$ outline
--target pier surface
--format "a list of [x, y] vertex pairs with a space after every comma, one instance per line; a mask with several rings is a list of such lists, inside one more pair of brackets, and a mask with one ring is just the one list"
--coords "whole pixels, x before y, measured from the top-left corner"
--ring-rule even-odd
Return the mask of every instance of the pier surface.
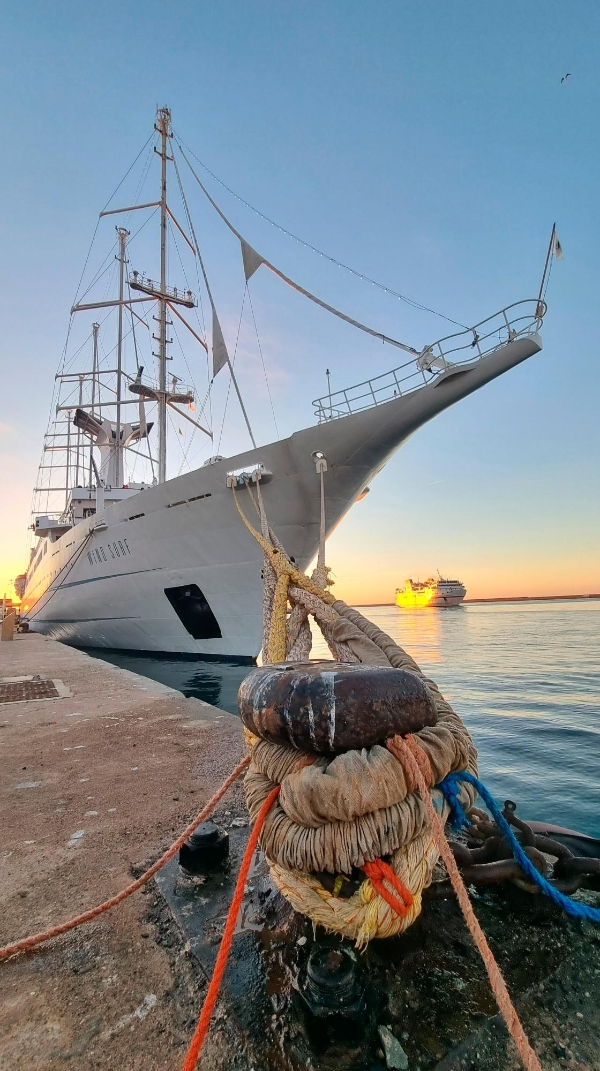
[[[30, 633], [0, 645], [0, 678], [38, 676], [60, 682], [57, 698], [0, 704], [0, 944], [8, 943], [66, 920], [114, 895], [162, 854], [223, 781], [244, 752], [239, 720], [226, 712], [43, 637]], [[211, 970], [248, 831], [242, 787], [237, 784], [214, 812], [219, 825], [230, 830], [231, 866], [200, 885], [181, 876], [174, 860], [142, 891], [92, 922], [0, 966], [0, 1071], [63, 1071], [67, 1067], [98, 1071], [178, 1071], [191, 1038]], [[358, 965], [372, 990], [372, 1026], [387, 1026], [407, 1054], [409, 1071], [517, 1071], [520, 1065], [495, 1008], [484, 970], [454, 902], [433, 900], [403, 938], [371, 943]], [[222, 990], [198, 1071], [342, 1071], [385, 1071], [376, 1033], [351, 1046], [325, 1047], [326, 1033], [309, 1044], [300, 1020], [295, 981], [316, 939], [310, 922], [298, 915], [272, 889], [263, 863], [253, 868]], [[525, 1026], [546, 1071], [600, 1069], [600, 927], [568, 919], [545, 900], [511, 888], [475, 891], [474, 907], [498, 959]], [[600, 907], [600, 893], [588, 892], [587, 902]], [[317, 941], [338, 941], [317, 932]]]
[[[244, 752], [239, 722], [232, 715], [39, 635], [27, 633], [0, 645], [0, 678], [38, 675], [63, 682], [71, 697], [0, 705], [0, 944], [8, 943], [66, 920], [120, 891], [167, 848], [213, 793]], [[137, 1071], [179, 1067], [193, 1029], [204, 987], [163, 915], [156, 887], [152, 884], [110, 912], [28, 955], [1, 964], [0, 1068], [23, 1071], [77, 1068]], [[220, 812], [244, 813], [242, 789], [236, 785], [220, 806]]]

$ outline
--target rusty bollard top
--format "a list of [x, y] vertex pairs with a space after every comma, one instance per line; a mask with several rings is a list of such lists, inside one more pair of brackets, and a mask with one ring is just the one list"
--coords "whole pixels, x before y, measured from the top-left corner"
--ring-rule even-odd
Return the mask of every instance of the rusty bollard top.
[[373, 746], [396, 734], [402, 735], [436, 724], [437, 714], [433, 699], [421, 678], [408, 671], [332, 661], [313, 661], [301, 663], [288, 662], [254, 668], [241, 684], [238, 694], [238, 709], [243, 723], [251, 732], [273, 743], [290, 745], [301, 751], [331, 754]]

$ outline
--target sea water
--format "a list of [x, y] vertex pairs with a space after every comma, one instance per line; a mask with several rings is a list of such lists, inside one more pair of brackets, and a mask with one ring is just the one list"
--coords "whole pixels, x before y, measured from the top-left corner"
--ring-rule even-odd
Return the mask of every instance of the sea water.
[[[555, 823], [600, 837], [600, 600], [559, 600], [538, 602], [471, 603], [452, 609], [423, 608], [408, 610], [391, 606], [359, 607], [361, 612], [399, 643], [435, 681], [469, 729], [479, 753], [480, 776], [501, 803], [508, 798], [516, 802], [520, 816]], [[185, 661], [122, 654], [107, 656], [117, 664], [235, 713], [237, 689], [249, 667], [232, 663]], [[312, 657], [331, 657], [319, 633], [313, 646]]]

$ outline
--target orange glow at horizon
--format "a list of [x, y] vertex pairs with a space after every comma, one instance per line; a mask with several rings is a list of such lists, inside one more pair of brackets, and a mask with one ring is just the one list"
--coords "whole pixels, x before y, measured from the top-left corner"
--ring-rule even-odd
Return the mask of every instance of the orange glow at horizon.
[[[537, 555], [532, 559], [515, 548], [514, 552], [505, 556], [503, 561], [490, 562], [480, 555], [454, 555], [447, 566], [466, 586], [466, 601], [477, 599], [500, 599], [600, 594], [600, 556], [590, 554], [565, 558], [557, 547], [556, 554]], [[395, 604], [397, 588], [403, 589], [402, 577], [410, 574], [414, 577], [431, 575], [432, 566], [437, 567], [437, 562], [414, 547], [404, 554], [373, 546], [368, 557], [351, 545], [335, 546], [343, 541], [336, 534], [328, 544], [327, 555], [334, 582], [333, 593], [352, 605]]]

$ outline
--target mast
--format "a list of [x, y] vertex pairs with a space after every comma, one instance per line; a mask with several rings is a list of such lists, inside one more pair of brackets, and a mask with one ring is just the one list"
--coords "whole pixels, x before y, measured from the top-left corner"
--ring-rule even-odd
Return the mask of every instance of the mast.
[[126, 254], [126, 242], [130, 232], [121, 226], [116, 228], [119, 245], [119, 253], [117, 259], [120, 265], [119, 276], [118, 332], [117, 339], [116, 403], [116, 447], [115, 484], [119, 489], [123, 484], [123, 452], [121, 444], [121, 412], [122, 390], [122, 354], [123, 332], [123, 312]]
[[[95, 415], [96, 393], [96, 387], [98, 379], [98, 336], [101, 325], [97, 322], [92, 323], [93, 347], [92, 391], [91, 398], [91, 412], [93, 417]], [[93, 446], [91, 440], [90, 442], [89, 486], [92, 487], [93, 469]]]
[[[67, 444], [46, 446], [47, 449], [67, 451], [65, 494], [74, 471], [69, 452], [75, 444], [75, 479], [81, 465], [88, 470], [87, 458], [81, 459], [82, 434], [89, 438], [89, 487], [96, 486], [98, 511], [107, 487], [122, 488], [126, 473], [125, 450], [148, 436], [154, 422], [146, 423], [143, 411], [138, 425], [132, 424], [122, 410], [123, 406], [143, 403], [144, 398], [157, 404], [158, 413], [158, 482], [166, 481], [167, 421], [167, 405], [211, 438], [211, 433], [177, 406], [194, 401], [194, 391], [188, 388], [168, 387], [166, 365], [171, 338], [167, 337], [167, 329], [171, 324], [168, 314], [175, 306], [196, 307], [197, 301], [191, 290], [167, 285], [167, 229], [169, 216], [194, 254], [194, 247], [170, 209], [167, 199], [167, 164], [174, 159], [169, 147], [172, 136], [170, 109], [163, 107], [157, 109], [154, 127], [161, 140], [153, 150], [161, 159], [161, 200], [118, 208], [104, 208], [99, 217], [158, 209], [160, 213], [160, 281], [154, 281], [138, 271], [129, 272], [129, 230], [124, 226], [116, 226], [119, 270], [118, 295], [98, 301], [83, 301], [73, 305], [71, 313], [109, 308], [117, 308], [116, 367], [99, 369], [99, 322], [92, 323], [93, 363], [92, 372], [61, 373], [57, 376], [63, 383], [80, 381], [78, 403], [73, 403], [71, 395], [57, 407], [57, 414], [75, 412], [76, 442], [68, 426], [64, 435]], [[136, 318], [148, 328], [145, 319], [138, 317], [131, 305], [153, 303], [158, 331], [151, 336], [157, 342], [158, 384], [146, 384], [141, 381], [142, 370], [136, 349], [137, 379], [133, 381], [126, 371], [124, 309]], [[206, 345], [175, 308], [176, 313], [197, 341], [206, 349]], [[90, 406], [84, 407], [84, 383], [91, 382]], [[100, 465], [95, 464], [94, 447], [100, 451]], [[154, 462], [148, 446], [150, 463], [154, 478]], [[130, 289], [139, 292], [139, 296], [131, 296]], [[129, 398], [129, 392], [140, 397]], [[51, 487], [53, 492], [63, 488]]]
[[158, 483], [165, 482], [166, 478], [167, 401], [166, 378], [167, 343], [166, 331], [167, 326], [166, 274], [167, 224], [167, 139], [169, 135], [171, 118], [170, 110], [165, 107], [157, 110], [155, 127], [161, 136], [161, 182], [160, 215], [161, 246], [160, 267], [159, 328], [159, 350], [158, 354], [159, 370], [158, 413]]
[[[80, 465], [81, 457], [80, 459], [81, 447], [81, 430], [78, 426], [77, 431], [76, 458], [76, 469], [75, 486], [80, 486]], [[79, 408], [81, 408], [83, 403], [83, 384], [84, 378], [81, 374], [79, 377], [79, 395], [78, 400]]]

